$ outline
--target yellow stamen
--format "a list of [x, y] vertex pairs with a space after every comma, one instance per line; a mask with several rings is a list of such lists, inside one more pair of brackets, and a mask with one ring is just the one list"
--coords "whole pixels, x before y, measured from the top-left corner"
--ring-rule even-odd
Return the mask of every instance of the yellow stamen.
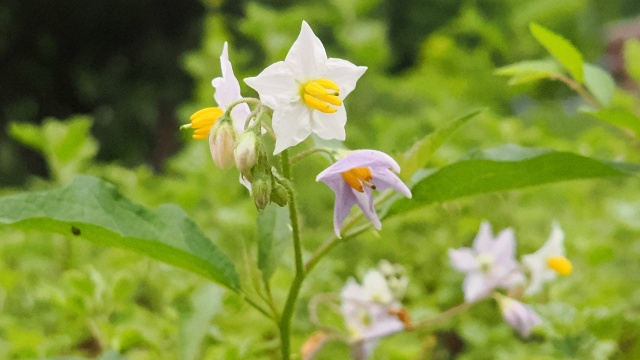
[[323, 88], [328, 89], [334, 90], [336, 93], [339, 92], [339, 88], [337, 84], [334, 82], [328, 79], [320, 78], [322, 79], [317, 79], [315, 82], [322, 86]]
[[193, 139], [205, 139], [207, 138], [211, 128], [215, 123], [220, 116], [224, 113], [220, 108], [215, 107], [211, 107], [200, 110], [193, 114], [190, 118], [191, 124], [184, 125], [180, 128], [185, 128], [189, 127], [194, 129]]
[[317, 98], [312, 96], [308, 94], [304, 94], [304, 100], [307, 105], [311, 107], [324, 113], [333, 113], [337, 112], [337, 109], [331, 107]]
[[359, 192], [364, 192], [364, 185], [375, 189], [374, 185], [369, 182], [372, 180], [372, 175], [370, 169], [365, 167], [360, 168], [355, 168], [348, 171], [342, 173], [342, 177], [345, 182], [354, 189]]
[[566, 257], [562, 256], [553, 256], [548, 259], [547, 262], [548, 267], [555, 271], [559, 274], [564, 276], [569, 275], [572, 271], [572, 265], [570, 261]]
[[338, 110], [328, 105], [341, 106], [342, 102], [339, 97], [339, 88], [336, 83], [328, 79], [316, 79], [318, 80], [308, 82], [302, 85], [300, 92], [304, 102], [310, 107], [324, 113], [334, 113]]

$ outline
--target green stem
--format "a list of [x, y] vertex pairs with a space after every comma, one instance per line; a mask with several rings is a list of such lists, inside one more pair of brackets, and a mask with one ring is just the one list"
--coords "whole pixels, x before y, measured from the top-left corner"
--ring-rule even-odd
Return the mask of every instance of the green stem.
[[230, 114], [233, 108], [238, 105], [244, 103], [257, 105], [261, 105], [262, 104], [260, 100], [255, 98], [242, 98], [230, 104], [227, 108], [225, 112], [225, 116], [230, 116]]
[[415, 324], [414, 325], [414, 331], [420, 328], [424, 328], [433, 326], [450, 318], [453, 316], [458, 314], [464, 311], [475, 303], [466, 303], [466, 302], [453, 307], [452, 307], [433, 318], [421, 321]]
[[335, 160], [335, 153], [336, 152], [331, 149], [325, 148], [313, 148], [299, 153], [294, 156], [290, 159], [290, 164], [293, 164], [292, 165], [306, 157], [315, 153], [323, 152], [329, 155], [334, 162]]
[[246, 294], [242, 294], [244, 295], [243, 300], [244, 298], [245, 302], [252, 306], [255, 309], [267, 317], [271, 319], [275, 319], [274, 315], [269, 313], [267, 310], [255, 301], [247, 296]]
[[302, 251], [295, 193], [292, 187], [292, 176], [288, 151], [286, 148], [282, 153], [281, 157], [282, 167], [282, 174], [289, 182], [287, 189], [289, 199], [288, 201], [294, 249], [295, 265], [295, 276], [292, 282], [286, 302], [280, 319], [279, 326], [281, 344], [282, 360], [290, 360], [290, 349], [291, 321], [296, 302], [301, 289], [302, 284], [306, 275], [304, 269], [302, 257]]
[[564, 75], [558, 74], [550, 78], [558, 80], [563, 82], [577, 93], [591, 106], [595, 109], [600, 109], [601, 107], [597, 100], [583, 87], [580, 84]]

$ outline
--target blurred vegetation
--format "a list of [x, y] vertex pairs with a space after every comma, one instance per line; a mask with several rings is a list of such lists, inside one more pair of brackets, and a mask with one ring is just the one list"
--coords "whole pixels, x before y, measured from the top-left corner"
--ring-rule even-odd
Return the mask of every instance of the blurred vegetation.
[[[484, 149], [507, 143], [564, 150], [601, 159], [640, 163], [638, 140], [577, 110], [581, 100], [562, 83], [549, 81], [509, 87], [506, 80], [493, 74], [496, 68], [516, 61], [548, 57], [546, 52], [529, 33], [528, 24], [534, 20], [570, 39], [589, 61], [607, 67], [617, 55], [607, 37], [615, 23], [640, 15], [640, 3], [634, 0], [465, 0], [183, 1], [179, 2], [75, 1], [60, 2], [11, 0], [0, 3], [0, 52], [2, 59], [0, 97], [0, 194], [14, 193], [19, 185], [34, 191], [68, 183], [76, 174], [92, 174], [115, 184], [127, 197], [150, 208], [168, 202], [180, 204], [216, 244], [238, 262], [255, 254], [255, 209], [234, 172], [215, 169], [205, 144], [176, 131], [194, 110], [213, 105], [211, 79], [219, 74], [218, 58], [224, 41], [230, 41], [230, 57], [238, 78], [255, 75], [268, 64], [282, 59], [297, 35], [302, 19], [308, 20], [330, 55], [370, 67], [346, 102], [349, 118], [346, 145], [351, 148], [374, 148], [396, 156], [437, 127], [480, 107], [488, 109], [460, 130], [429, 160], [429, 168], [445, 165], [476, 149]], [[294, 349], [314, 331], [305, 306], [315, 293], [337, 293], [349, 276], [359, 276], [383, 258], [406, 265], [411, 282], [405, 305], [416, 319], [428, 318], [462, 301], [461, 276], [449, 268], [446, 249], [469, 245], [482, 219], [490, 220], [496, 230], [511, 226], [517, 231], [519, 255], [534, 251], [546, 240], [553, 219], [565, 228], [568, 256], [574, 261], [575, 273], [556, 282], [531, 302], [546, 322], [531, 339], [520, 339], [504, 323], [496, 306], [484, 303], [434, 329], [396, 335], [382, 341], [374, 359], [640, 359], [640, 189], [636, 179], [573, 182], [474, 197], [426, 207], [385, 223], [382, 232], [368, 232], [336, 249], [309, 277], [294, 317]], [[193, 275], [135, 254], [32, 231], [24, 232], [2, 227], [0, 231], [0, 358], [12, 359], [89, 357], [143, 359], [275, 359], [278, 353], [277, 334], [268, 322], [229, 293]], [[331, 232], [333, 193], [313, 180], [327, 164], [319, 157], [294, 167], [300, 196], [305, 251], [317, 248]], [[293, 265], [286, 260], [271, 282], [276, 300], [283, 301]], [[345, 358], [346, 347], [336, 342], [321, 352], [319, 359]], [[255, 95], [244, 85], [242, 94]], [[238, 269], [245, 275], [256, 269]]]

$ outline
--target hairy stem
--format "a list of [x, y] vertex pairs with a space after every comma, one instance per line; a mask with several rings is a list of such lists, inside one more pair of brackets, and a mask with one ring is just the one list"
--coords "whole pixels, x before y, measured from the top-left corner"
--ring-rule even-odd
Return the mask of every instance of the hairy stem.
[[306, 274], [305, 273], [303, 264], [299, 225], [295, 192], [291, 185], [292, 183], [292, 176], [288, 151], [286, 148], [282, 153], [281, 157], [282, 167], [282, 174], [289, 182], [287, 189], [289, 199], [288, 202], [294, 249], [295, 267], [295, 276], [292, 282], [284, 308], [278, 325], [280, 333], [282, 358], [284, 360], [290, 360], [290, 350], [291, 322], [293, 313], [300, 290]]

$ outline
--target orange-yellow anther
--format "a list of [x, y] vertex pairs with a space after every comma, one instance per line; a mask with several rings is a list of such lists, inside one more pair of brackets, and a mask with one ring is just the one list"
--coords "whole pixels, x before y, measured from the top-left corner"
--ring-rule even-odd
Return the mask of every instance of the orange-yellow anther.
[[301, 88], [301, 95], [305, 103], [310, 107], [325, 113], [334, 113], [338, 110], [328, 105], [341, 106], [342, 102], [339, 97], [339, 88], [336, 83], [328, 79], [318, 79], [316, 80], [305, 83]]
[[375, 189], [374, 185], [369, 182], [372, 180], [372, 175], [370, 169], [365, 167], [360, 168], [355, 168], [348, 171], [342, 173], [342, 177], [345, 182], [354, 189], [360, 192], [364, 192], [364, 185]]
[[572, 265], [570, 261], [566, 257], [562, 256], [554, 256], [547, 259], [547, 264], [549, 268], [550, 268], [559, 274], [564, 276], [569, 275], [572, 271]]
[[215, 107], [212, 107], [199, 110], [190, 117], [191, 123], [185, 127], [190, 127], [194, 129], [193, 139], [207, 139], [211, 128], [215, 123], [220, 116], [224, 113], [220, 108]]

